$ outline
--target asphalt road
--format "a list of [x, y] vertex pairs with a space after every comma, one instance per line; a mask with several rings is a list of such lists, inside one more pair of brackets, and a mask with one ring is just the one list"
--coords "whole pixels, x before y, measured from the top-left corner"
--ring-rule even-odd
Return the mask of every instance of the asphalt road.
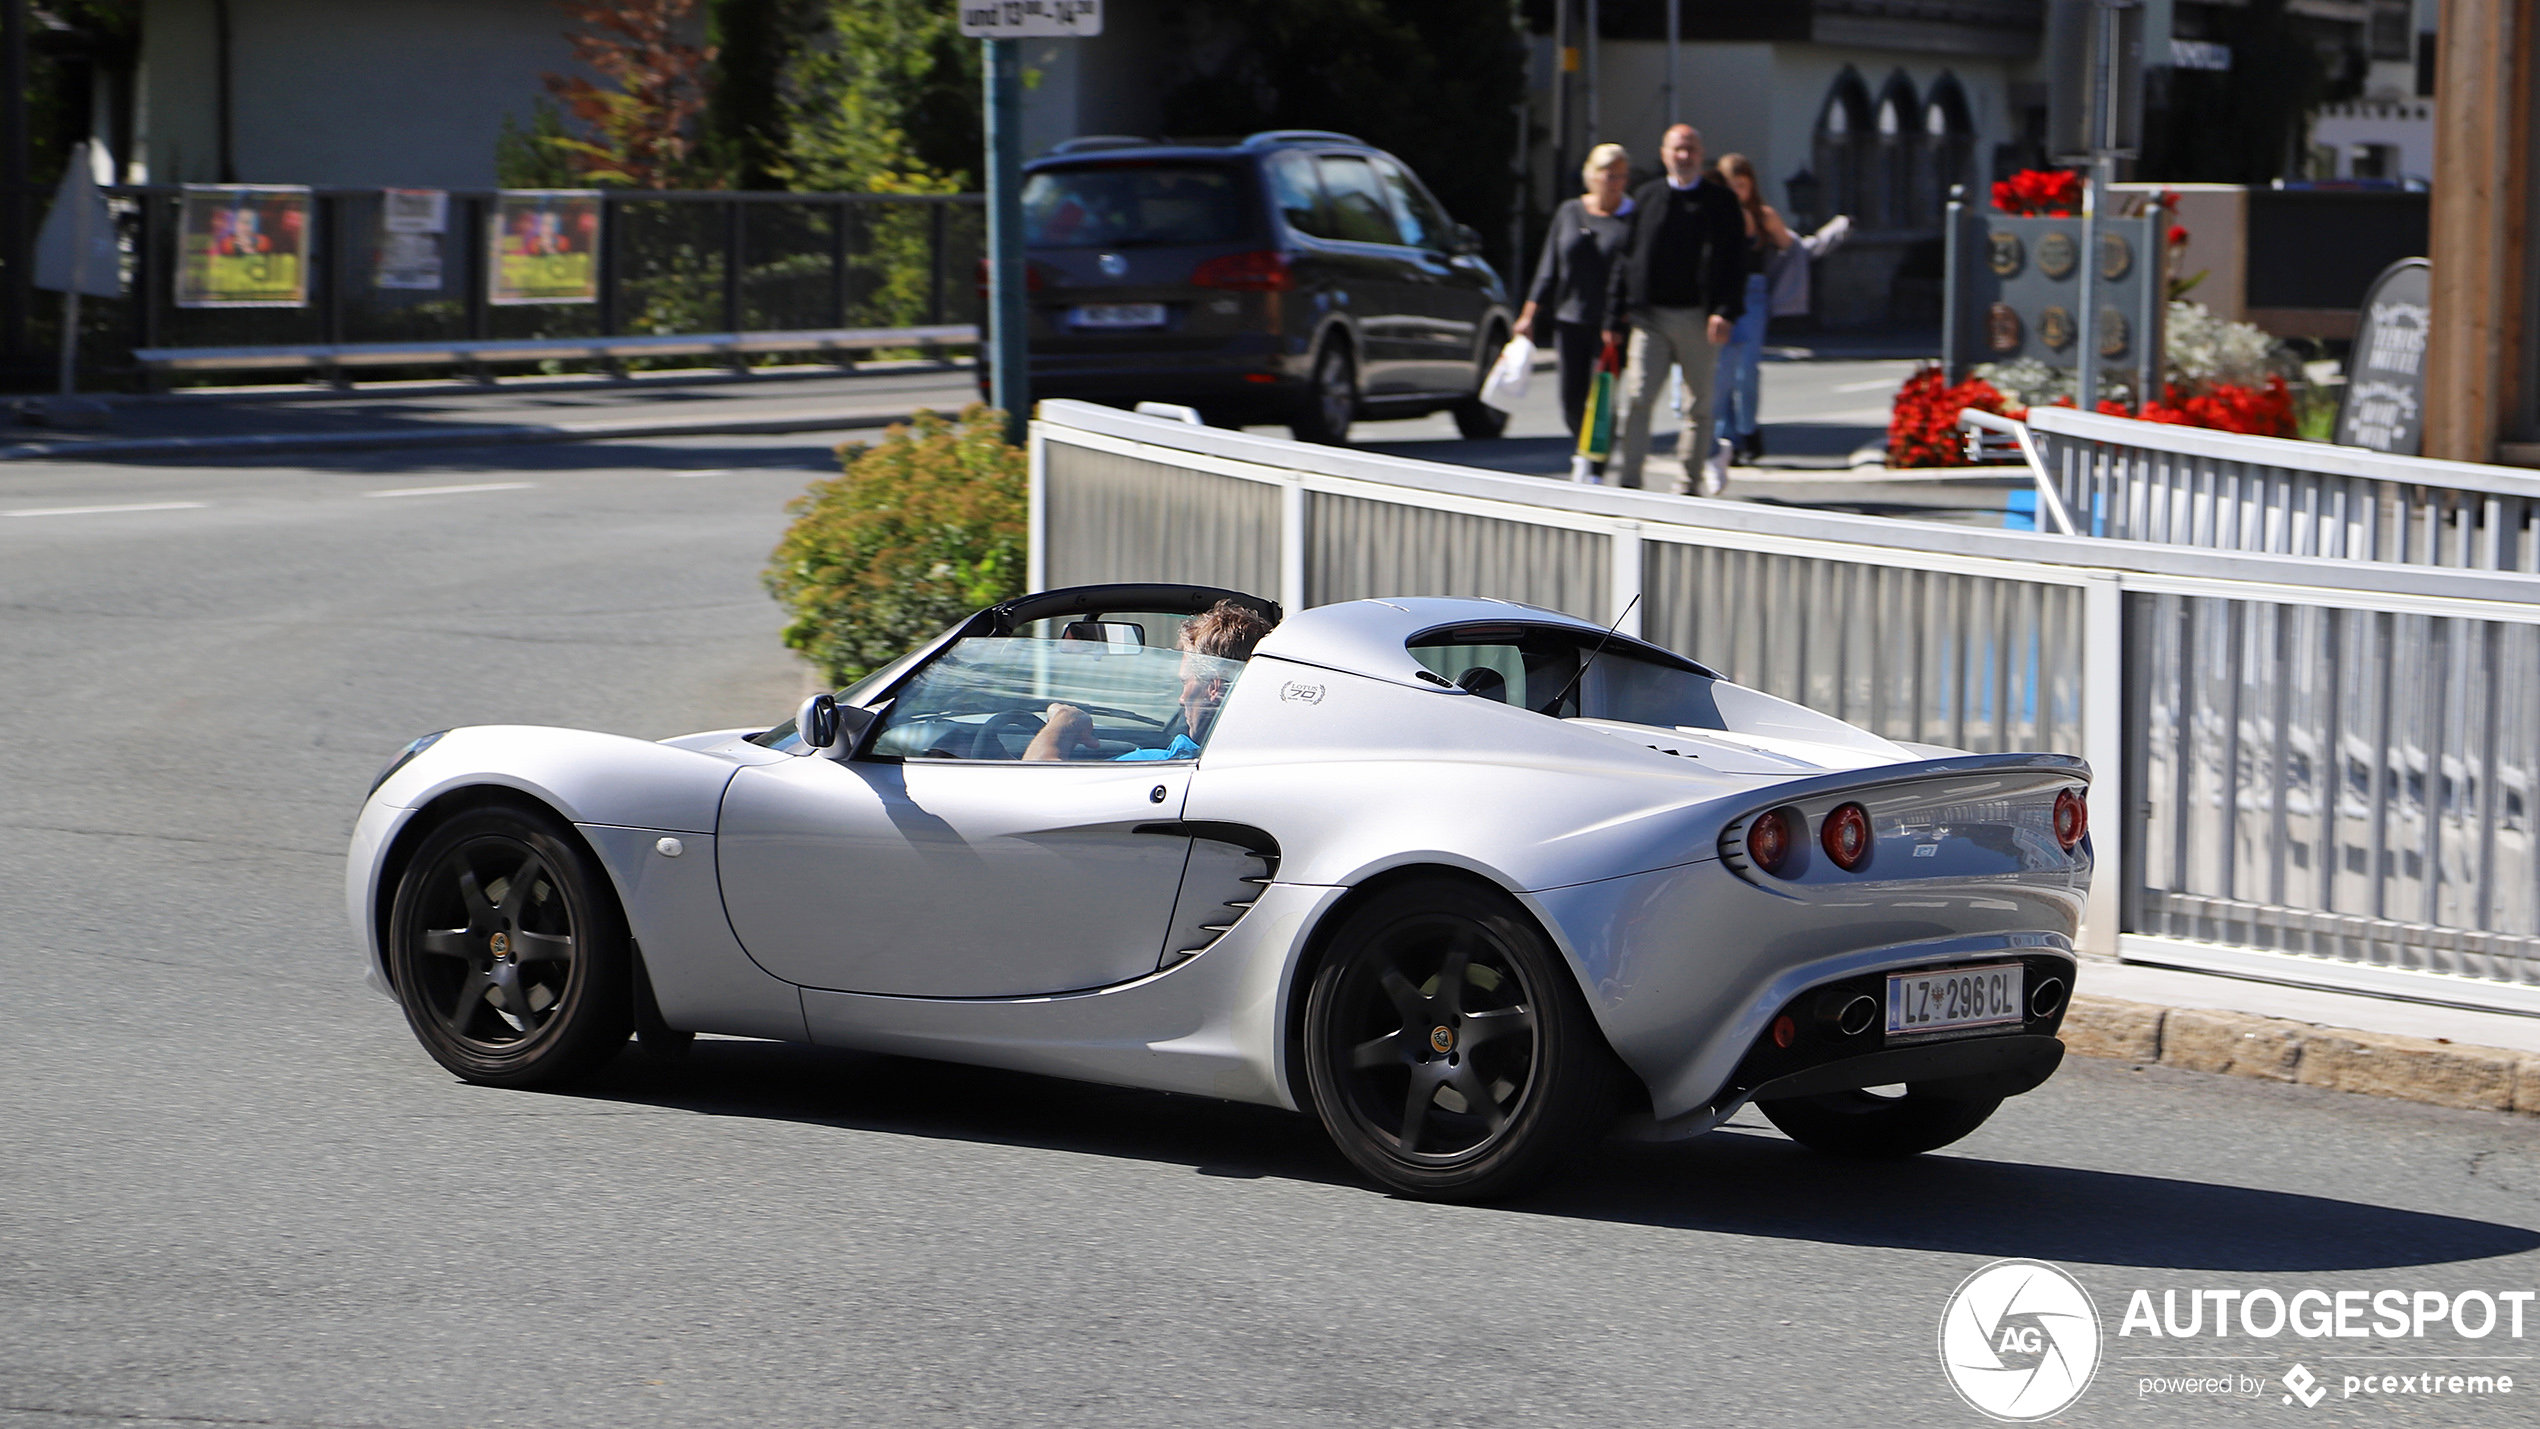
[[[1251, 1107], [766, 1044], [710, 1040], [674, 1070], [628, 1058], [571, 1093], [504, 1093], [456, 1084], [417, 1049], [392, 1006], [360, 986], [340, 898], [342, 846], [367, 777], [409, 735], [464, 720], [574, 723], [642, 736], [783, 717], [802, 685], [755, 575], [822, 446], [795, 438], [334, 458], [296, 468], [22, 465], [0, 475], [0, 1425], [1535, 1425], [1980, 1425], [1940, 1370], [1935, 1333], [1952, 1287], [1996, 1257], [2043, 1257], [2081, 1278], [2105, 1319], [2107, 1364], [2064, 1423], [2530, 1424], [2540, 1385], [2540, 1306], [2520, 1338], [2158, 1340], [2114, 1333], [2133, 1290], [2508, 1291], [2540, 1287], [2540, 1134], [2532, 1122], [2191, 1074], [2077, 1062], [1951, 1151], [1899, 1165], [1855, 1166], [1806, 1155], [1746, 1115], [1732, 1129], [1677, 1148], [1606, 1148], [1560, 1187], [1507, 1207], [1439, 1207], [1390, 1199], [1358, 1183], [1305, 1119]], [[2524, 1381], [2490, 1399], [2340, 1397], [2343, 1375], [2475, 1369]], [[2144, 1395], [2145, 1379], [2229, 1372], [2263, 1386], [2248, 1396]], [[2296, 1360], [2331, 1386], [2316, 1410], [2278, 1402]]]

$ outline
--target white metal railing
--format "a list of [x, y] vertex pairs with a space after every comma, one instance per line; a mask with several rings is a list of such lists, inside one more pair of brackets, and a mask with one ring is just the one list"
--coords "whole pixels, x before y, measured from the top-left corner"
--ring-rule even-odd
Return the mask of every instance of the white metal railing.
[[2082, 535], [2243, 551], [2525, 572], [2540, 571], [2540, 473], [2488, 465], [2386, 455], [2359, 448], [2234, 434], [2049, 407], [2032, 407], [2025, 421], [2034, 443], [2025, 451], [2042, 486], [2054, 489]]
[[1273, 593], [1290, 608], [1379, 594], [1485, 594], [1563, 609], [1681, 649], [1735, 678], [1901, 739], [1975, 749], [2055, 749], [2091, 760], [2093, 821], [2100, 866], [2082, 936], [2087, 951], [2540, 1016], [2540, 855], [2532, 847], [2540, 746], [2540, 580], [2523, 574], [2244, 551], [2220, 569], [2207, 549], [1821, 513], [1562, 483], [1221, 431], [1074, 402], [1050, 401], [1032, 426], [1030, 580], [1036, 588], [1117, 580], [1199, 581]]

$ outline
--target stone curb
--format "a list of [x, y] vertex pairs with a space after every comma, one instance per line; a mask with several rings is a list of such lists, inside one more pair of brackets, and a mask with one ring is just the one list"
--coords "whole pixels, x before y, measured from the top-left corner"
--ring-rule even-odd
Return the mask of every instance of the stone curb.
[[2063, 1024], [2061, 1037], [2072, 1054], [2284, 1082], [2465, 1109], [2540, 1114], [2540, 1054], [2454, 1044], [2446, 1041], [2335, 1028], [2252, 1014], [2162, 1006], [2084, 994], [2075, 997]]
[[772, 434], [877, 427], [910, 420], [911, 411], [770, 417], [491, 425], [418, 430], [148, 438], [84, 442], [28, 443], [0, 446], [0, 461], [55, 460], [98, 460], [136, 456], [195, 455], [222, 456], [330, 451], [477, 446], [716, 434]]

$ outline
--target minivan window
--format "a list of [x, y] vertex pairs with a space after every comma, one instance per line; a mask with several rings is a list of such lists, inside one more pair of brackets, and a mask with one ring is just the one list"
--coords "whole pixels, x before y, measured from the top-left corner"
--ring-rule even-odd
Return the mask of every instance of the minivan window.
[[1331, 217], [1334, 237], [1350, 241], [1398, 245], [1403, 241], [1372, 165], [1363, 157], [1328, 154], [1319, 158], [1318, 166]]
[[1054, 248], [1221, 243], [1242, 238], [1243, 216], [1235, 172], [1223, 166], [1122, 164], [1043, 170], [1029, 176], [1022, 195], [1026, 246]]
[[1273, 200], [1289, 227], [1309, 237], [1330, 238], [1337, 236], [1331, 227], [1311, 155], [1293, 150], [1283, 150], [1271, 153], [1265, 164]]
[[1394, 212], [1400, 223], [1404, 241], [1415, 246], [1445, 251], [1451, 247], [1453, 226], [1417, 182], [1396, 164], [1378, 160], [1378, 167], [1394, 200]]

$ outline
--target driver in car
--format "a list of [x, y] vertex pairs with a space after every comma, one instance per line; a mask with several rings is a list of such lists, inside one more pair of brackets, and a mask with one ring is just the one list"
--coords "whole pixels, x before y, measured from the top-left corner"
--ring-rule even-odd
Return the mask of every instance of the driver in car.
[[[1117, 761], [1157, 761], [1195, 758], [1232, 681], [1220, 666], [1184, 658], [1180, 702], [1187, 728], [1164, 747], [1133, 750], [1115, 757]], [[1259, 641], [1273, 626], [1258, 612], [1230, 601], [1224, 601], [1182, 623], [1175, 646], [1187, 654], [1238, 662], [1248, 660]], [[1046, 711], [1045, 723], [1021, 756], [1024, 760], [1052, 761], [1100, 755], [1100, 745], [1091, 716], [1073, 705], [1053, 702]]]

